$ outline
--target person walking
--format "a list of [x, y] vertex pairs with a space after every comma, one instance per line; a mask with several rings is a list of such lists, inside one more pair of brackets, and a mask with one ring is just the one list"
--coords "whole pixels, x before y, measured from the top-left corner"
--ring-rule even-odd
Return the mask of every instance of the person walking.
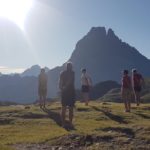
[[69, 62], [66, 64], [66, 68], [65, 70], [61, 72], [59, 80], [59, 86], [61, 93], [61, 101], [62, 107], [61, 112], [62, 126], [65, 127], [66, 125], [66, 111], [68, 107], [69, 110], [69, 125], [72, 126], [73, 117], [74, 113], [73, 111], [75, 102], [75, 89], [74, 85], [75, 79], [75, 74], [73, 70], [73, 67], [71, 62]]
[[92, 86], [92, 81], [90, 77], [87, 73], [86, 69], [82, 69], [81, 72], [81, 86], [82, 98], [83, 100], [81, 101], [85, 102], [85, 105], [88, 106], [89, 100], [89, 93]]
[[138, 73], [136, 69], [132, 69], [132, 86], [134, 91], [134, 95], [135, 101], [138, 107], [140, 104], [140, 100], [142, 87], [144, 84], [144, 80], [141, 74], [139, 73]]
[[124, 102], [125, 108], [125, 112], [130, 112], [131, 104], [131, 94], [132, 90], [131, 79], [129, 75], [128, 74], [128, 70], [124, 70], [123, 73], [122, 80], [121, 91], [122, 99]]
[[40, 108], [46, 108], [46, 104], [47, 90], [47, 80], [48, 82], [47, 76], [45, 72], [45, 69], [41, 69], [41, 71], [38, 77], [38, 90], [39, 98]]

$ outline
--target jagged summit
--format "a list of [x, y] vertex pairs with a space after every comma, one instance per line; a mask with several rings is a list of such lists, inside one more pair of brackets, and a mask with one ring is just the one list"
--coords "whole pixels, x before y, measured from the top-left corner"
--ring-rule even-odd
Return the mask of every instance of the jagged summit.
[[117, 35], [116, 36], [114, 32], [110, 27], [107, 31], [105, 27], [92, 27], [88, 33], [80, 40], [77, 42], [75, 50], [78, 51], [79, 48], [80, 50], [79, 49], [80, 53], [82, 50], [80, 49], [87, 49], [92, 48], [90, 49], [95, 49], [96, 52], [97, 47], [99, 50], [101, 46], [102, 47], [105, 49], [110, 45], [115, 43], [118, 42], [118, 43], [121, 42], [121, 39], [118, 38]]
[[124, 42], [119, 38], [111, 28], [110, 27], [107, 32], [105, 27], [92, 27], [90, 31], [78, 42], [70, 58], [70, 61], [72, 61], [75, 67], [76, 72], [77, 76], [80, 76], [80, 68], [84, 67], [88, 69], [91, 75], [92, 73], [94, 83], [98, 83], [97, 82], [111, 79], [112, 80], [120, 81], [120, 74], [123, 69], [129, 69], [129, 70], [135, 67], [145, 75], [148, 76], [150, 73], [149, 69], [148, 69], [150, 65], [150, 61], [146, 57], [139, 53], [139, 51], [135, 48]]
[[89, 31], [87, 35], [92, 36], [106, 37], [107, 32], [106, 31], [105, 27], [92, 27], [90, 31]]
[[110, 27], [107, 31], [105, 27], [92, 27], [86, 36], [97, 37], [105, 38], [110, 37], [117, 37], [118, 38], [115, 34], [113, 30], [112, 30]]
[[110, 40], [115, 40], [113, 41], [117, 40], [115, 41], [122, 40], [118, 38], [118, 37], [111, 28], [109, 28], [107, 34], [107, 39]]

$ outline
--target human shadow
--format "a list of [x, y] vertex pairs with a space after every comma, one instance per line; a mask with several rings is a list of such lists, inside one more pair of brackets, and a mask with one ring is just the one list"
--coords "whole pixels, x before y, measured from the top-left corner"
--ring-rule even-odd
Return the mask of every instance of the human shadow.
[[62, 127], [66, 130], [68, 131], [72, 130], [76, 130], [75, 129], [73, 125], [70, 126], [68, 121], [65, 122], [66, 125], [64, 126], [62, 126], [62, 123], [60, 113], [55, 112], [50, 110], [46, 108], [41, 108], [46, 114], [47, 112], [48, 117], [54, 121], [58, 126]]
[[140, 113], [133, 113], [145, 119], [150, 119], [150, 116]]
[[106, 131], [113, 131], [125, 134], [130, 137], [134, 137], [135, 135], [134, 131], [132, 129], [124, 127], [108, 127], [101, 130]]
[[117, 122], [121, 124], [127, 124], [128, 122], [124, 120], [124, 118], [122, 116], [116, 115], [112, 113], [106, 109], [107, 110], [98, 108], [95, 106], [91, 106], [92, 108], [93, 109], [97, 111], [101, 112], [105, 115], [112, 120]]

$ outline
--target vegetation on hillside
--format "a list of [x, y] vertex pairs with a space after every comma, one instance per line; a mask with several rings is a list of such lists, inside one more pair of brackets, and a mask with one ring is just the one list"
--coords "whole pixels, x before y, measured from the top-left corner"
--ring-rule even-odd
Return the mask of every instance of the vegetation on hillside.
[[[109, 102], [122, 102], [121, 97], [121, 89], [119, 88], [115, 88], [113, 89], [112, 89], [109, 91], [99, 99], [102, 101]], [[150, 101], [150, 78], [146, 78], [145, 80], [145, 84], [142, 89], [141, 96], [141, 101], [144, 103], [149, 103]], [[134, 102], [134, 95], [132, 92], [132, 102]]]

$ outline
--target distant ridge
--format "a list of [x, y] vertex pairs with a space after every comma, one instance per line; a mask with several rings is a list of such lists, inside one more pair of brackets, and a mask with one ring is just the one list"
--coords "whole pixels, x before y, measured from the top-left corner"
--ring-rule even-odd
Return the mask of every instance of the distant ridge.
[[[105, 30], [105, 27], [93, 27], [82, 39], [78, 41], [73, 52], [71, 56], [68, 60], [72, 62], [76, 77], [75, 79], [76, 89], [80, 89], [80, 79], [81, 71], [80, 73], [81, 68], [87, 68], [88, 72], [92, 78], [93, 84], [94, 85], [101, 82], [110, 80], [119, 82], [120, 84], [121, 72], [123, 69], [127, 69], [131, 70], [132, 68], [136, 68], [142, 73], [144, 77], [150, 77], [150, 60], [144, 56], [135, 48], [124, 42], [116, 35], [112, 29]], [[40, 71], [40, 66], [35, 65], [25, 71], [21, 75], [21, 77], [17, 75], [13, 76], [0, 76], [0, 100], [14, 101], [20, 103], [33, 102], [38, 98], [37, 89], [38, 82], [37, 77]], [[47, 72], [48, 76], [48, 97], [52, 98], [54, 97], [58, 97], [58, 91], [59, 93], [58, 84], [58, 80], [60, 73], [65, 67], [65, 61], [62, 66], [56, 67], [52, 69]]]
[[[37, 77], [39, 75], [41, 68], [39, 65], [35, 65], [33, 66], [30, 68], [29, 68], [19, 75], [23, 76], [21, 77], [28, 76], [33, 76]], [[50, 71], [49, 70], [49, 68], [47, 67], [45, 67], [46, 72]]]

